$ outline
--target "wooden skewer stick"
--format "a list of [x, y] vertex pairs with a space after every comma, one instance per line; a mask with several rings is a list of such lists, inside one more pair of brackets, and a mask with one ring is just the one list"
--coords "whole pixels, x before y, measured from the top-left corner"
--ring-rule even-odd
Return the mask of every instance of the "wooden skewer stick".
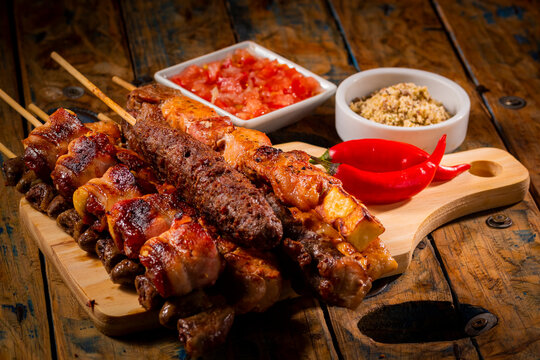
[[27, 120], [33, 125], [37, 127], [44, 125], [35, 117], [25, 109], [6, 93], [1, 89], [0, 90], [0, 97], [22, 116]]
[[82, 84], [116, 113], [120, 116], [131, 125], [135, 125], [136, 119], [131, 115], [124, 109], [119, 105], [107, 96], [95, 85], [57, 53], [56, 52], [52, 52], [50, 57], [54, 60], [68, 72], [78, 80]]
[[112, 77], [112, 81], [117, 84], [129, 91], [132, 91], [136, 89], [137, 87], [134, 85], [119, 77], [115, 75], [115, 76]]
[[45, 122], [47, 122], [50, 116], [41, 109], [34, 104], [32, 103], [30, 103], [27, 107], [27, 108]]
[[16, 157], [17, 156], [4, 145], [5, 144], [0, 143], [0, 152], [4, 154], [6, 156], [11, 159]]
[[115, 121], [108, 116], [102, 113], [98, 113], [97, 118], [99, 119], [97, 120], [109, 122], [113, 122]]

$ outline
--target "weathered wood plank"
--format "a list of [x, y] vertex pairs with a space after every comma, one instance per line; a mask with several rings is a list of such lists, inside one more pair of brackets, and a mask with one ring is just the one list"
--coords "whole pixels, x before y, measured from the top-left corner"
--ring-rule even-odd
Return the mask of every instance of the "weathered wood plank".
[[[392, 359], [417, 358], [421, 355], [422, 359], [477, 359], [478, 355], [472, 344], [468, 338], [459, 338], [454, 340], [431, 342], [421, 341], [430, 335], [427, 330], [413, 333], [415, 329], [430, 326], [437, 329], [436, 322], [444, 324], [454, 321], [457, 316], [452, 310], [452, 297], [447, 283], [441, 271], [430, 243], [424, 240], [414, 253], [412, 262], [406, 272], [396, 280], [391, 282], [381, 294], [367, 299], [363, 303], [356, 311], [335, 307], [330, 307], [329, 312], [340, 347], [341, 353], [344, 359]], [[413, 302], [410, 306], [401, 308], [403, 321], [402, 331], [401, 335], [411, 333], [409, 342], [391, 343], [396, 339], [372, 339], [369, 332], [363, 333], [359, 328], [359, 322], [370, 313], [377, 310], [388, 309], [388, 305], [402, 304], [408, 302]], [[386, 311], [387, 316], [381, 316], [373, 326], [382, 328], [388, 331], [397, 331], [398, 327], [385, 327], [387, 323], [397, 317]], [[437, 311], [431, 310], [429, 306], [436, 304], [449, 310], [450, 318], [442, 317]], [[415, 305], [420, 307], [413, 311]], [[450, 335], [450, 328], [446, 329]]]
[[[216, 50], [234, 42], [234, 35], [230, 27], [230, 21], [222, 4], [218, 2], [199, 10], [198, 19], [186, 17], [185, 5], [178, 1], [172, 5], [168, 2], [154, 2], [152, 8], [159, 8], [166, 6], [177, 11], [176, 16], [163, 20], [162, 15], [154, 11], [149, 14], [147, 20], [137, 16], [144, 8], [141, 1], [130, 2], [126, 1], [122, 5], [127, 24], [129, 44], [133, 54], [149, 53], [155, 61], [149, 65], [144, 62], [135, 63], [135, 73], [142, 74], [157, 70], [156, 65], [165, 66], [164, 59], [175, 54], [177, 63], [195, 56]], [[310, 359], [335, 357], [330, 334], [324, 322], [324, 315], [314, 300], [293, 300], [290, 306], [286, 303], [277, 305], [278, 310], [272, 309], [267, 314], [249, 315], [245, 319], [239, 318], [227, 344], [226, 357], [231, 358], [242, 356], [261, 358], [303, 358]], [[276, 50], [267, 44], [287, 41], [276, 32], [275, 38], [260, 43]], [[256, 26], [268, 27], [268, 32], [273, 34], [280, 25], [264, 23]], [[175, 35], [175, 41], [163, 41], [163, 35], [168, 32]], [[247, 21], [248, 19], [239, 18], [239, 14], [232, 9], [234, 21]], [[256, 14], [261, 8], [256, 5], [251, 13]], [[243, 346], [243, 339], [249, 339], [249, 347]], [[207, 33], [215, 34], [210, 37], [198, 36]], [[187, 49], [185, 53], [178, 53], [178, 49]], [[200, 23], [201, 19], [211, 19], [213, 20]], [[147, 43], [149, 48], [140, 46]], [[224, 356], [221, 352], [217, 358]], [[192, 39], [197, 36], [195, 43]]]
[[179, 358], [179, 354], [182, 354], [182, 350], [173, 332], [159, 329], [121, 337], [112, 338], [104, 335], [97, 330], [94, 325], [64, 282], [55, 268], [47, 264], [47, 278], [50, 285], [51, 303], [54, 319], [56, 340], [59, 358], [104, 359], [154, 358], [167, 359]]
[[[540, 8], [538, 2], [520, 1], [511, 2], [500, 0], [480, 3], [469, 0], [457, 2], [440, 0], [434, 2], [445, 24], [452, 33], [472, 74], [475, 83], [485, 88], [483, 96], [492, 112], [496, 123], [508, 145], [510, 151], [530, 170], [533, 194], [538, 205], [540, 198], [540, 170], [537, 166], [540, 162], [540, 114], [539, 110], [540, 98], [540, 26], [538, 20], [540, 16]], [[526, 107], [516, 110], [505, 108], [498, 100], [505, 96], [519, 96], [527, 102]]]
[[[0, 359], [17, 358], [50, 358], [51, 348], [44, 286], [41, 275], [41, 267], [38, 248], [31, 242], [27, 242], [22, 233], [16, 209], [20, 196], [12, 187], [5, 186], [4, 178], [0, 175], [0, 250]], [[0, 2], [0, 9], [0, 87], [14, 98], [18, 99], [18, 87], [16, 73], [15, 45], [12, 41], [13, 32], [9, 20], [11, 13], [8, 2]], [[1, 100], [0, 105], [0, 141], [16, 154], [22, 154], [23, 123], [19, 115]], [[0, 162], [6, 159], [2, 154]]]
[[136, 77], [151, 77], [158, 70], [233, 44], [235, 40], [234, 34], [231, 30], [226, 8], [223, 2], [218, 0], [160, 1], [126, 1], [120, 1], [124, 19]]
[[[539, 295], [530, 288], [538, 281], [538, 270], [531, 255], [532, 248], [537, 246], [534, 239], [537, 233], [536, 210], [528, 195], [526, 201], [511, 207], [507, 210], [525, 214], [530, 213], [528, 221], [520, 221], [520, 232], [506, 232], [504, 242], [498, 239], [502, 235], [494, 229], [486, 228], [485, 217], [494, 211], [469, 217], [465, 220], [443, 228], [433, 234], [434, 242], [440, 254], [459, 304], [470, 303], [504, 315], [505, 324], [476, 337], [481, 356], [507, 357], [517, 353], [523, 357], [533, 354], [533, 340], [539, 336], [533, 330], [524, 335], [525, 329], [537, 327], [537, 315], [538, 304], [533, 301]], [[360, 6], [340, 1], [337, 8], [353, 50], [361, 67], [390, 66], [416, 67], [442, 74], [460, 83], [470, 95], [472, 103], [471, 119], [467, 139], [462, 147], [503, 146], [487, 114], [483, 111], [481, 102], [474, 90], [475, 84], [467, 78], [430, 4], [426, 2], [416, 1], [405, 4], [381, 5], [374, 2], [363, 2]], [[520, 234], [530, 234], [532, 244], [523, 245]], [[508, 244], [514, 244], [519, 251], [513, 251], [510, 260], [507, 252]], [[523, 263], [520, 272], [512, 271], [515, 263]], [[361, 21], [354, 16], [352, 9], [363, 15]], [[461, 24], [463, 33], [469, 38], [468, 28]], [[531, 303], [535, 310], [536, 320], [532, 320]], [[486, 281], [478, 281], [479, 274], [483, 275]], [[499, 296], [503, 287], [505, 295]], [[483, 37], [475, 37], [480, 41]]]
[[92, 81], [114, 100], [121, 103], [125, 102], [125, 95], [111, 80], [112, 75], [131, 78], [131, 66], [123, 34], [121, 19], [114, 2], [106, 2], [94, 0], [72, 2], [68, 1], [59, 2], [39, 1], [17, 1], [15, 5], [20, 53], [21, 70], [24, 86], [25, 99], [29, 102], [33, 102], [44, 110], [50, 110], [61, 106], [74, 109], [81, 109], [95, 113], [104, 112], [110, 113], [106, 105], [89, 92], [75, 79], [50, 58], [50, 53], [55, 50]]
[[[299, 64], [319, 75], [337, 84], [348, 76], [356, 72], [349, 60], [341, 35], [328, 6], [325, 1], [295, 1], [251, 2], [243, 0], [233, 0], [228, 2], [233, 21], [233, 25], [238, 35], [238, 41], [252, 40]], [[335, 129], [334, 122], [334, 113], [335, 104], [332, 98], [319, 107], [315, 112], [296, 123], [269, 135], [274, 143], [280, 143], [294, 141], [302, 141], [316, 145], [327, 147], [341, 141]]]
[[[119, 10], [114, 6], [114, 2], [90, 1], [73, 3], [20, 1], [15, 4], [15, 19], [18, 31], [19, 48], [24, 55], [20, 59], [23, 77], [24, 92], [27, 102], [32, 101], [46, 110], [60, 106], [76, 109], [84, 109], [96, 112], [106, 110], [105, 106], [92, 95], [86, 93], [81, 98], [71, 99], [62, 94], [66, 86], [81, 86], [70, 75], [56, 65], [48, 56], [51, 51], [56, 50], [118, 102], [125, 102], [125, 93], [110, 81], [112, 75], [119, 75], [127, 78], [131, 77], [131, 64], [124, 38]], [[73, 358], [77, 356], [84, 358], [115, 358], [122, 357], [131, 358], [139, 356], [151, 358], [159, 357], [164, 348], [173, 352], [177, 350], [178, 342], [171, 336], [149, 335], [131, 338], [126, 341], [110, 338], [98, 332], [55, 271], [47, 269], [47, 277], [50, 296], [52, 300], [52, 318], [58, 358]], [[41, 272], [33, 273], [34, 279], [41, 279]], [[40, 315], [43, 320], [48, 320], [44, 311]], [[10, 209], [15, 215], [16, 204]], [[92, 9], [91, 17], [87, 9]], [[30, 279], [23, 283], [31, 283]]]
[[485, 221], [493, 212], [482, 213], [477, 216], [467, 218], [433, 234], [436, 245], [442, 257], [454, 290], [460, 302], [481, 306], [497, 316], [498, 324], [492, 329], [476, 337], [482, 356], [488, 359], [506, 358], [525, 359], [537, 358], [540, 353], [540, 289], [539, 285], [540, 267], [540, 218], [538, 209], [529, 196], [525, 201], [500, 211], [514, 221], [514, 225], [506, 229], [492, 229], [487, 226]]

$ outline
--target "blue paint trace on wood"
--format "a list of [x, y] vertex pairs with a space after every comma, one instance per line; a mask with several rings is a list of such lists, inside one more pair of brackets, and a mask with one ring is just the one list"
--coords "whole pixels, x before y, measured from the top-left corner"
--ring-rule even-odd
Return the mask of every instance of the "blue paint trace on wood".
[[188, 356], [184, 348], [179, 348], [177, 352], [177, 358], [180, 360], [184, 360], [188, 359]]
[[6, 337], [6, 331], [0, 330], [0, 341], [4, 340]]
[[528, 38], [527, 37], [520, 34], [515, 34], [513, 35], [516, 40], [518, 44], [522, 45], [523, 44], [529, 44], [530, 42]]
[[508, 6], [504, 7], [500, 7], [496, 10], [496, 14], [498, 17], [505, 18], [509, 18], [515, 16], [520, 20], [524, 19], [523, 18], [524, 10], [522, 7], [516, 6]]
[[535, 241], [537, 234], [528, 229], [529, 230], [516, 230], [512, 232], [519, 237], [521, 241], [528, 243], [531, 243]]
[[98, 336], [94, 336], [90, 337], [81, 338], [77, 337], [71, 337], [71, 340], [73, 344], [74, 344], [88, 354], [97, 353], [99, 350], [100, 337]]
[[6, 309], [12, 312], [16, 315], [17, 320], [20, 324], [25, 318], [26, 320], [28, 310], [26, 306], [20, 303], [16, 303], [15, 305], [2, 304], [2, 309]]
[[494, 24], [495, 22], [495, 20], [492, 13], [490, 12], [484, 12], [483, 16], [487, 24]]
[[18, 257], [18, 253], [16, 245], [12, 245], [12, 252], [14, 257]]

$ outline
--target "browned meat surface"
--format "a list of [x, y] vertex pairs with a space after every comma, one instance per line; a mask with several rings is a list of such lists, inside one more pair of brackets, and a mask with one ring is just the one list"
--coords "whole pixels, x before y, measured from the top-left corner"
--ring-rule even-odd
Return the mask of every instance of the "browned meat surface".
[[34, 171], [30, 170], [26, 170], [23, 174], [22, 176], [15, 186], [16, 190], [21, 193], [24, 194], [33, 186], [42, 181], [36, 174]]
[[114, 283], [127, 286], [134, 286], [136, 277], [143, 274], [145, 270], [143, 266], [137, 261], [130, 259], [123, 259], [117, 264], [113, 267], [110, 273], [110, 277], [113, 282]]
[[72, 204], [71, 199], [67, 199], [65, 198], [61, 195], [56, 195], [51, 201], [47, 209], [47, 215], [53, 218], [55, 218], [61, 213], [71, 208], [72, 208]]
[[126, 258], [117, 248], [111, 238], [101, 238], [96, 243], [96, 253], [103, 264], [107, 272], [110, 273], [113, 268], [121, 261]]
[[146, 275], [152, 282], [156, 289], [162, 297], [179, 296], [185, 295], [195, 289], [206, 287], [214, 284], [222, 269], [221, 260], [212, 237], [205, 228], [200, 225], [196, 219], [185, 214], [176, 218], [168, 231], [147, 241], [140, 250], [140, 260], [147, 270]]
[[77, 188], [85, 184], [91, 179], [100, 177], [112, 166], [117, 162], [115, 155], [116, 148], [107, 135], [100, 133], [95, 133], [88, 136], [82, 136], [72, 141], [69, 145], [67, 154], [61, 156], [57, 161], [53, 171], [51, 177], [56, 188], [60, 194], [66, 197], [71, 197]]
[[27, 168], [34, 171], [42, 179], [47, 180], [55, 165], [57, 159], [68, 151], [68, 146], [71, 141], [85, 134], [91, 130], [84, 126], [74, 113], [66, 109], [60, 108], [52, 114], [45, 125], [35, 128], [23, 142], [25, 148], [23, 157]]
[[162, 116], [158, 108], [144, 103], [137, 122], [133, 129], [132, 136], [127, 136], [131, 147], [137, 150], [151, 160], [159, 172], [167, 181], [176, 186], [187, 202], [193, 206], [224, 235], [245, 246], [266, 249], [276, 246], [282, 235], [282, 227], [261, 191], [257, 189], [243, 176], [226, 163], [223, 158], [203, 144], [181, 131], [163, 125]]
[[159, 308], [163, 304], [164, 300], [159, 294], [154, 286], [150, 280], [144, 275], [138, 275], [135, 280], [135, 286], [138, 294], [138, 298], [139, 302], [145, 309], [150, 310]]
[[15, 186], [19, 181], [23, 175], [25, 168], [24, 160], [20, 157], [16, 157], [11, 159], [5, 159], [2, 165], [2, 171], [4, 175], [5, 181], [5, 186]]
[[[363, 261], [363, 257], [330, 226], [320, 221], [315, 214], [303, 213], [293, 208], [293, 215], [302, 226], [295, 229], [291, 228], [292, 237], [284, 240], [282, 246], [284, 251], [295, 263], [299, 265], [308, 283], [324, 301], [334, 305], [343, 306], [353, 309], [357, 307], [371, 288], [372, 279], [369, 275]], [[344, 254], [340, 249], [340, 245], [344, 246], [351, 254]]]
[[[159, 315], [160, 324], [171, 329], [176, 329], [178, 320], [181, 318], [185, 318], [207, 310], [214, 306], [219, 301], [220, 305], [226, 302], [218, 296], [211, 297], [203, 290], [199, 289], [181, 297], [172, 297], [166, 300], [161, 309]], [[218, 297], [221, 299], [216, 299]]]
[[243, 248], [229, 241], [222, 239], [217, 240], [219, 251], [225, 261], [226, 265], [224, 272], [220, 279], [220, 288], [227, 299], [229, 303], [233, 305], [237, 314], [241, 314], [249, 312], [262, 312], [266, 310], [280, 299], [282, 288], [282, 277], [274, 254], [253, 249], [249, 249]]
[[76, 210], [72, 208], [72, 209], [67, 210], [58, 215], [57, 219], [57, 223], [62, 229], [76, 240], [85, 229], [85, 225]]
[[105, 230], [107, 225], [106, 213], [111, 210], [114, 204], [121, 200], [137, 197], [142, 195], [137, 184], [136, 178], [125, 165], [117, 164], [106, 171], [102, 177], [89, 180], [86, 184], [80, 187], [74, 192], [73, 197], [74, 208], [75, 208], [85, 223], [92, 226], [96, 231], [101, 232]]
[[115, 204], [107, 215], [107, 219], [110, 233], [118, 248], [122, 251], [130, 258], [138, 258], [140, 249], [147, 240], [161, 234], [169, 229], [174, 219], [176, 214], [184, 214], [194, 215], [194, 210], [181, 201], [177, 195], [173, 194], [150, 194], [144, 196], [120, 201]]
[[179, 339], [188, 354], [195, 358], [224, 343], [232, 325], [234, 320], [234, 309], [231, 307], [217, 307], [187, 318], [179, 319], [177, 326], [179, 334]]
[[121, 132], [117, 124], [107, 121], [98, 121], [96, 122], [88, 123], [84, 124], [94, 133], [101, 133], [107, 135], [112, 143], [116, 144], [120, 141], [121, 137]]
[[96, 249], [96, 245], [97, 241], [101, 238], [101, 235], [90, 228], [88, 228], [76, 239], [77, 243], [81, 249], [89, 253], [95, 253]]
[[42, 212], [46, 213], [50, 203], [56, 195], [54, 188], [50, 185], [43, 182], [41, 182], [31, 187], [25, 195], [26, 200], [36, 209]]

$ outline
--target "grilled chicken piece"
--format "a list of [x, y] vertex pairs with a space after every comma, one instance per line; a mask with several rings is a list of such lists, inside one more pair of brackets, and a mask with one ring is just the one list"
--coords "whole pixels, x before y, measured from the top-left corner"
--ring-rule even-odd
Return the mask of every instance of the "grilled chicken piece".
[[[291, 207], [291, 216], [303, 226], [291, 231], [297, 233], [291, 238], [285, 239], [282, 246], [286, 254], [295, 262], [300, 265], [307, 281], [317, 292], [322, 299], [329, 303], [354, 309], [359, 305], [371, 287], [372, 281], [385, 272], [389, 272], [397, 268], [397, 264], [379, 240], [371, 243], [372, 249], [363, 253], [359, 252], [349, 243], [332, 227], [325, 223], [313, 212], [304, 213]], [[377, 255], [370, 260], [369, 255]]]
[[[159, 104], [164, 118], [168, 125], [186, 132], [217, 151], [221, 151], [226, 161], [252, 180], [258, 182], [265, 182], [271, 185], [273, 190], [283, 204], [299, 208], [303, 211], [315, 210], [324, 221], [330, 224], [359, 250], [363, 250], [372, 241], [376, 239], [385, 230], [380, 222], [370, 214], [366, 207], [343, 189], [340, 181], [309, 164], [309, 157], [306, 153], [299, 151], [283, 152], [273, 148], [264, 134], [256, 130], [234, 128], [228, 127], [223, 132], [223, 119], [217, 119], [218, 125], [209, 124], [214, 116], [212, 110], [201, 104], [182, 96], [181, 92], [154, 84], [137, 89], [130, 94], [127, 109], [136, 114], [142, 110], [144, 102]], [[193, 126], [199, 122], [201, 126]]]
[[92, 179], [75, 191], [73, 195], [73, 199], [74, 207], [85, 223], [91, 225], [98, 232], [105, 230], [107, 223], [105, 215], [112, 207], [116, 203], [121, 200], [142, 196], [137, 184], [135, 177], [125, 165], [117, 164], [107, 170], [101, 178], [96, 178]]
[[185, 214], [175, 219], [170, 229], [164, 233], [147, 241], [140, 250], [140, 260], [147, 270], [146, 275], [152, 282], [159, 294], [165, 298], [172, 296], [182, 296], [196, 289], [214, 284], [220, 274], [222, 267], [221, 260], [212, 236], [208, 232], [196, 219]]
[[117, 163], [116, 156], [116, 148], [108, 136], [102, 133], [89, 133], [89, 136], [82, 136], [72, 141], [69, 145], [67, 154], [61, 156], [57, 161], [54, 170], [51, 175], [54, 184], [59, 193], [65, 197], [70, 198], [78, 187], [85, 185], [91, 179], [101, 177], [109, 168]]
[[34, 171], [40, 178], [47, 180], [50, 174], [54, 169], [57, 159], [68, 151], [68, 146], [71, 141], [89, 132], [90, 131], [78, 118], [74, 113], [66, 109], [60, 108], [51, 115], [47, 123], [34, 129], [23, 142], [25, 147], [23, 159], [27, 168]]
[[217, 239], [218, 249], [226, 264], [224, 272], [220, 279], [220, 287], [227, 298], [229, 303], [233, 305], [237, 314], [241, 314], [249, 312], [262, 312], [266, 310], [280, 299], [283, 283], [277, 260], [273, 253], [243, 248], [229, 241], [221, 239]]
[[96, 122], [86, 123], [85, 126], [90, 129], [92, 133], [100, 133], [104, 134], [108, 136], [111, 143], [116, 144], [120, 143], [121, 137], [121, 132], [119, 128], [115, 123], [107, 121], [98, 121]]
[[179, 214], [194, 215], [194, 210], [188, 207], [174, 194], [151, 194], [140, 197], [120, 201], [115, 204], [107, 215], [107, 219], [110, 233], [118, 248], [122, 251], [130, 258], [138, 258], [140, 250], [144, 243], [149, 239], [163, 233], [169, 229], [176, 215]]

